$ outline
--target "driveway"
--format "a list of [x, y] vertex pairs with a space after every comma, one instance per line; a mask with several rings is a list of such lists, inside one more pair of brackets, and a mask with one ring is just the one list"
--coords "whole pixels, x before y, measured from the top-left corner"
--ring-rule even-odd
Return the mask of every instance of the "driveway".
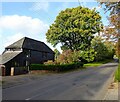
[[108, 86], [113, 79], [113, 75], [118, 65], [116, 64], [118, 63], [108, 63], [99, 67], [93, 68], [89, 68], [81, 71], [77, 71], [60, 74], [46, 75], [45, 77], [45, 75], [41, 78], [36, 79], [38, 80], [32, 80], [23, 84], [8, 88], [2, 90], [3, 92], [3, 97], [2, 95], [3, 100], [100, 100], [104, 99], [105, 94]]

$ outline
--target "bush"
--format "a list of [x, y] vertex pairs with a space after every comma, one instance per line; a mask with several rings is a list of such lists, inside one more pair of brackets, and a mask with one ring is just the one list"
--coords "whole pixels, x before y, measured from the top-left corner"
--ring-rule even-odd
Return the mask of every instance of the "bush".
[[30, 70], [43, 70], [54, 71], [59, 72], [66, 71], [79, 68], [83, 66], [83, 64], [81, 63], [76, 63], [72, 64], [67, 64], [57, 65], [59, 64], [55, 65], [51, 65], [37, 64], [33, 64], [30, 66]]
[[96, 53], [95, 60], [97, 62], [102, 61], [108, 59], [113, 59], [114, 52], [115, 52], [114, 48], [114, 44], [113, 43], [108, 41], [104, 41], [101, 37], [98, 36], [96, 37], [92, 40], [92, 46], [94, 49]]
[[46, 65], [52, 65], [57, 63], [52, 61], [53, 60], [48, 60], [48, 61], [43, 63]]
[[[77, 63], [78, 62], [79, 63], [80, 62], [81, 52], [82, 51], [73, 50], [75, 51], [73, 51], [69, 49], [70, 50], [65, 50], [61, 53], [63, 54], [60, 54], [56, 60], [56, 63], [59, 64], [68, 64]], [[82, 63], [82, 62], [81, 61], [81, 63]]]

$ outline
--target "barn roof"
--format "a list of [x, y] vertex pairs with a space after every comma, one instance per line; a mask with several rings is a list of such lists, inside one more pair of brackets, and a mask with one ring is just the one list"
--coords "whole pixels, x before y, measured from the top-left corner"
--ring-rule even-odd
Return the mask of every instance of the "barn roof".
[[6, 47], [6, 49], [13, 48], [17, 49], [15, 48], [21, 48], [34, 50], [47, 52], [51, 53], [55, 53], [43, 42], [39, 41], [26, 37], [23, 38], [12, 44]]
[[0, 64], [5, 64], [6, 63], [15, 57], [23, 51], [8, 51], [6, 52], [1, 55], [0, 56]]
[[25, 37], [21, 39], [6, 47], [7, 48], [16, 48], [14, 49], [18, 48], [22, 48], [25, 38]]

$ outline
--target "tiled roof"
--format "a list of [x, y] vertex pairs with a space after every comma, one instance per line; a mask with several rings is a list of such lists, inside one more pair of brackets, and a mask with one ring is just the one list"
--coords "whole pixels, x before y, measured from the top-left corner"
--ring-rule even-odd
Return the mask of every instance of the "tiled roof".
[[0, 64], [4, 64], [8, 62], [9, 61], [22, 52], [23, 51], [7, 51], [0, 56], [1, 57], [0, 60], [1, 58]]

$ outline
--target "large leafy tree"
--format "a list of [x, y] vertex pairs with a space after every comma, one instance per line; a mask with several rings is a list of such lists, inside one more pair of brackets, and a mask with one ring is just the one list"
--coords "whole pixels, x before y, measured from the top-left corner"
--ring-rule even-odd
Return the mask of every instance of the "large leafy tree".
[[[105, 30], [107, 31], [105, 33], [109, 40], [110, 39], [118, 38], [119, 34], [118, 35], [118, 30], [120, 27], [120, 17], [119, 19], [120, 13], [120, 2], [116, 2], [112, 1], [112, 2], [109, 0], [104, 0], [104, 2], [100, 2], [100, 4], [105, 5], [104, 7], [105, 13], [109, 11], [110, 11], [110, 16], [108, 17], [109, 23], [109, 24], [106, 28]], [[99, 1], [101, 0], [96, 0]]]
[[47, 41], [51, 43], [54, 47], [55, 46], [59, 43], [63, 44], [62, 45], [62, 49], [71, 49], [72, 51], [75, 50], [85, 50], [89, 47], [94, 36], [92, 35], [98, 32], [102, 29], [102, 26], [101, 17], [97, 11], [96, 13], [95, 9], [93, 10], [87, 9], [89, 8], [79, 7], [75, 7], [77, 8], [68, 8], [65, 10], [60, 12], [53, 24], [50, 27], [47, 33], [46, 34]]
[[117, 49], [119, 59], [120, 57], [120, 0], [119, 0], [115, 2], [112, 1], [111, 3], [110, 0], [107, 0], [103, 2], [99, 2], [104, 5], [105, 5], [104, 11], [105, 9], [106, 13], [108, 11], [110, 11], [110, 15], [109, 19], [110, 23], [110, 26], [112, 25], [113, 27], [112, 28], [110, 27], [109, 26], [106, 30], [105, 34], [107, 35], [108, 39], [111, 38], [115, 38], [115, 39], [117, 42]]

